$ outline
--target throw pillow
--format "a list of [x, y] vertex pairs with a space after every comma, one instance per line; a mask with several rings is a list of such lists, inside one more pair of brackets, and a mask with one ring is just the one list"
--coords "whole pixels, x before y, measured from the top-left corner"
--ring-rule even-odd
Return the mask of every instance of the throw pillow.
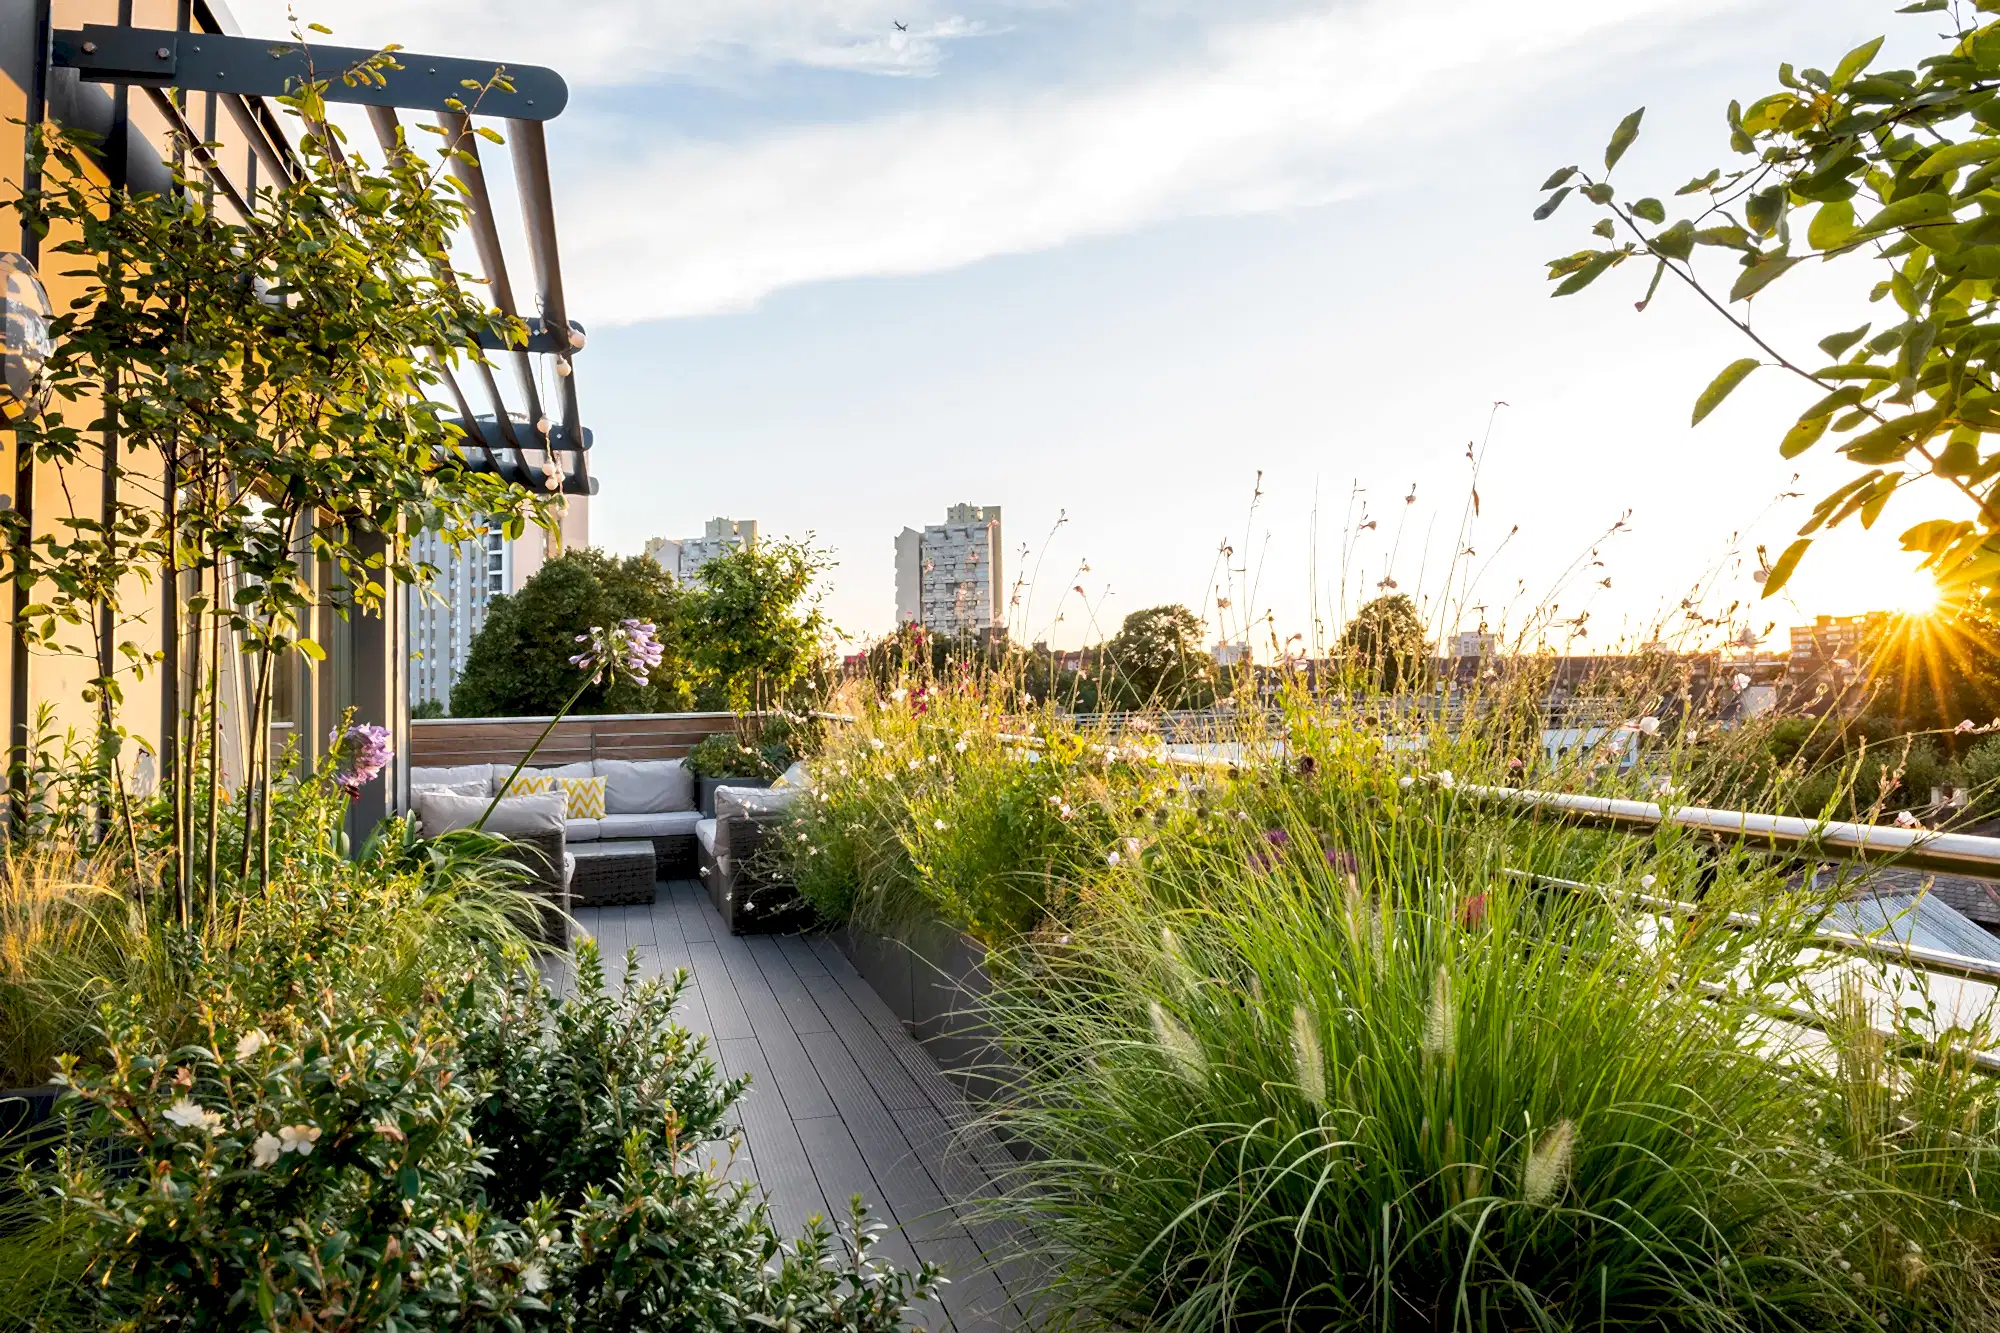
[[[524, 769], [506, 788], [504, 794], [510, 796], [543, 794], [557, 790], [557, 779], [552, 773], [528, 769]], [[494, 779], [496, 786], [505, 780], [505, 774], [499, 774]]]
[[606, 808], [608, 814], [656, 813], [693, 810], [696, 804], [694, 778], [679, 760], [600, 760], [593, 765], [594, 774], [607, 779]]
[[567, 818], [572, 820], [605, 818], [607, 778], [601, 777], [565, 777], [554, 778], [558, 789], [565, 794], [567, 802]]

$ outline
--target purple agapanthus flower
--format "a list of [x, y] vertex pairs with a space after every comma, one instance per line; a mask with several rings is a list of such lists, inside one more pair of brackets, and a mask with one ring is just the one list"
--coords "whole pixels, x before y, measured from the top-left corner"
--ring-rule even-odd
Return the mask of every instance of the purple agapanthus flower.
[[624, 674], [640, 685], [648, 684], [650, 670], [659, 665], [664, 656], [664, 647], [657, 638], [657, 627], [652, 623], [629, 618], [612, 627], [593, 626], [587, 633], [576, 635], [576, 642], [588, 646], [569, 660], [597, 683], [613, 681]]
[[374, 724], [354, 724], [332, 735], [332, 752], [335, 762], [333, 781], [353, 799], [358, 798], [361, 788], [380, 774], [393, 755], [390, 730]]

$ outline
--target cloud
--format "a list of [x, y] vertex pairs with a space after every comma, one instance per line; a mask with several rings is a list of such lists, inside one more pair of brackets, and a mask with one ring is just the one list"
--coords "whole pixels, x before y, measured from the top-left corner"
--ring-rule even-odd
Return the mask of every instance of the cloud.
[[1602, 0], [1547, 0], [1533, 11], [1488, 0], [1446, 0], [1420, 7], [1397, 0], [1367, 0], [1335, 11], [1220, 29], [1190, 59], [1119, 85], [769, 132], [737, 142], [673, 140], [615, 162], [571, 164], [563, 171], [566, 271], [579, 308], [603, 325], [743, 309], [788, 286], [844, 277], [923, 273], [1188, 216], [1265, 211], [1322, 202], [1362, 187], [1343, 164], [1392, 122], [1406, 136], [1442, 102], [1451, 116], [1545, 78], [1550, 59], [1600, 41], [1612, 30], [1678, 27], [1733, 1], [1629, 0], [1614, 13]]
[[[342, 45], [375, 46], [395, 42], [411, 50], [551, 65], [576, 87], [637, 85], [663, 78], [739, 77], [743, 71], [793, 65], [879, 75], [935, 74], [953, 42], [994, 32], [993, 25], [946, 11], [931, 0], [581, 0], [569, 0], [558, 9], [541, 0], [434, 0], [418, 6], [403, 0], [346, 0], [335, 13], [323, 0], [294, 0], [303, 20], [324, 22]], [[276, 36], [288, 31], [285, 0], [235, 0], [233, 8], [246, 32]]]

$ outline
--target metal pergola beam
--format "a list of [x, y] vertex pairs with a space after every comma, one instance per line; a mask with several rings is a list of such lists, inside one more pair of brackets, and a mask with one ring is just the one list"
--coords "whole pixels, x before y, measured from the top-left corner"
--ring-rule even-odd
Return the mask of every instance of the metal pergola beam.
[[[394, 52], [395, 68], [378, 68], [381, 79], [345, 81], [341, 74], [383, 54], [375, 50], [182, 31], [87, 24], [79, 29], [57, 30], [53, 35], [53, 65], [75, 69], [84, 80], [235, 94], [247, 98], [283, 96], [308, 80], [324, 81], [324, 98], [330, 102], [448, 111], [456, 108], [527, 122], [540, 122], [558, 116], [567, 104], [568, 88], [557, 72], [540, 66], [504, 66], [490, 61]], [[493, 86], [495, 75], [503, 75], [510, 87]]]

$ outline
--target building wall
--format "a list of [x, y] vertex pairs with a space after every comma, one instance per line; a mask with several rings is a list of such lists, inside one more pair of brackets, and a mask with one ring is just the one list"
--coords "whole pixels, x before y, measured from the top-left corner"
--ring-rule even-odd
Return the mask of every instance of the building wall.
[[643, 552], [679, 581], [685, 583], [693, 581], [707, 564], [731, 550], [755, 545], [759, 536], [759, 523], [755, 520], [733, 520], [722, 516], [707, 520], [702, 536], [679, 539], [654, 538], [647, 541]]
[[494, 597], [518, 591], [554, 554], [588, 545], [588, 497], [569, 496], [558, 528], [551, 530], [532, 528], [510, 543], [496, 530], [471, 541], [447, 545], [435, 531], [419, 534], [412, 542], [412, 557], [436, 570], [429, 588], [407, 590], [408, 642], [408, 699], [411, 707], [433, 701], [448, 708], [452, 687], [463, 672], [473, 639], [483, 627]]
[[907, 528], [896, 539], [897, 616], [899, 624], [914, 623], [946, 636], [1005, 627], [1002, 530], [1000, 507], [959, 504], [948, 508], [945, 523], [929, 525], [920, 533]]

